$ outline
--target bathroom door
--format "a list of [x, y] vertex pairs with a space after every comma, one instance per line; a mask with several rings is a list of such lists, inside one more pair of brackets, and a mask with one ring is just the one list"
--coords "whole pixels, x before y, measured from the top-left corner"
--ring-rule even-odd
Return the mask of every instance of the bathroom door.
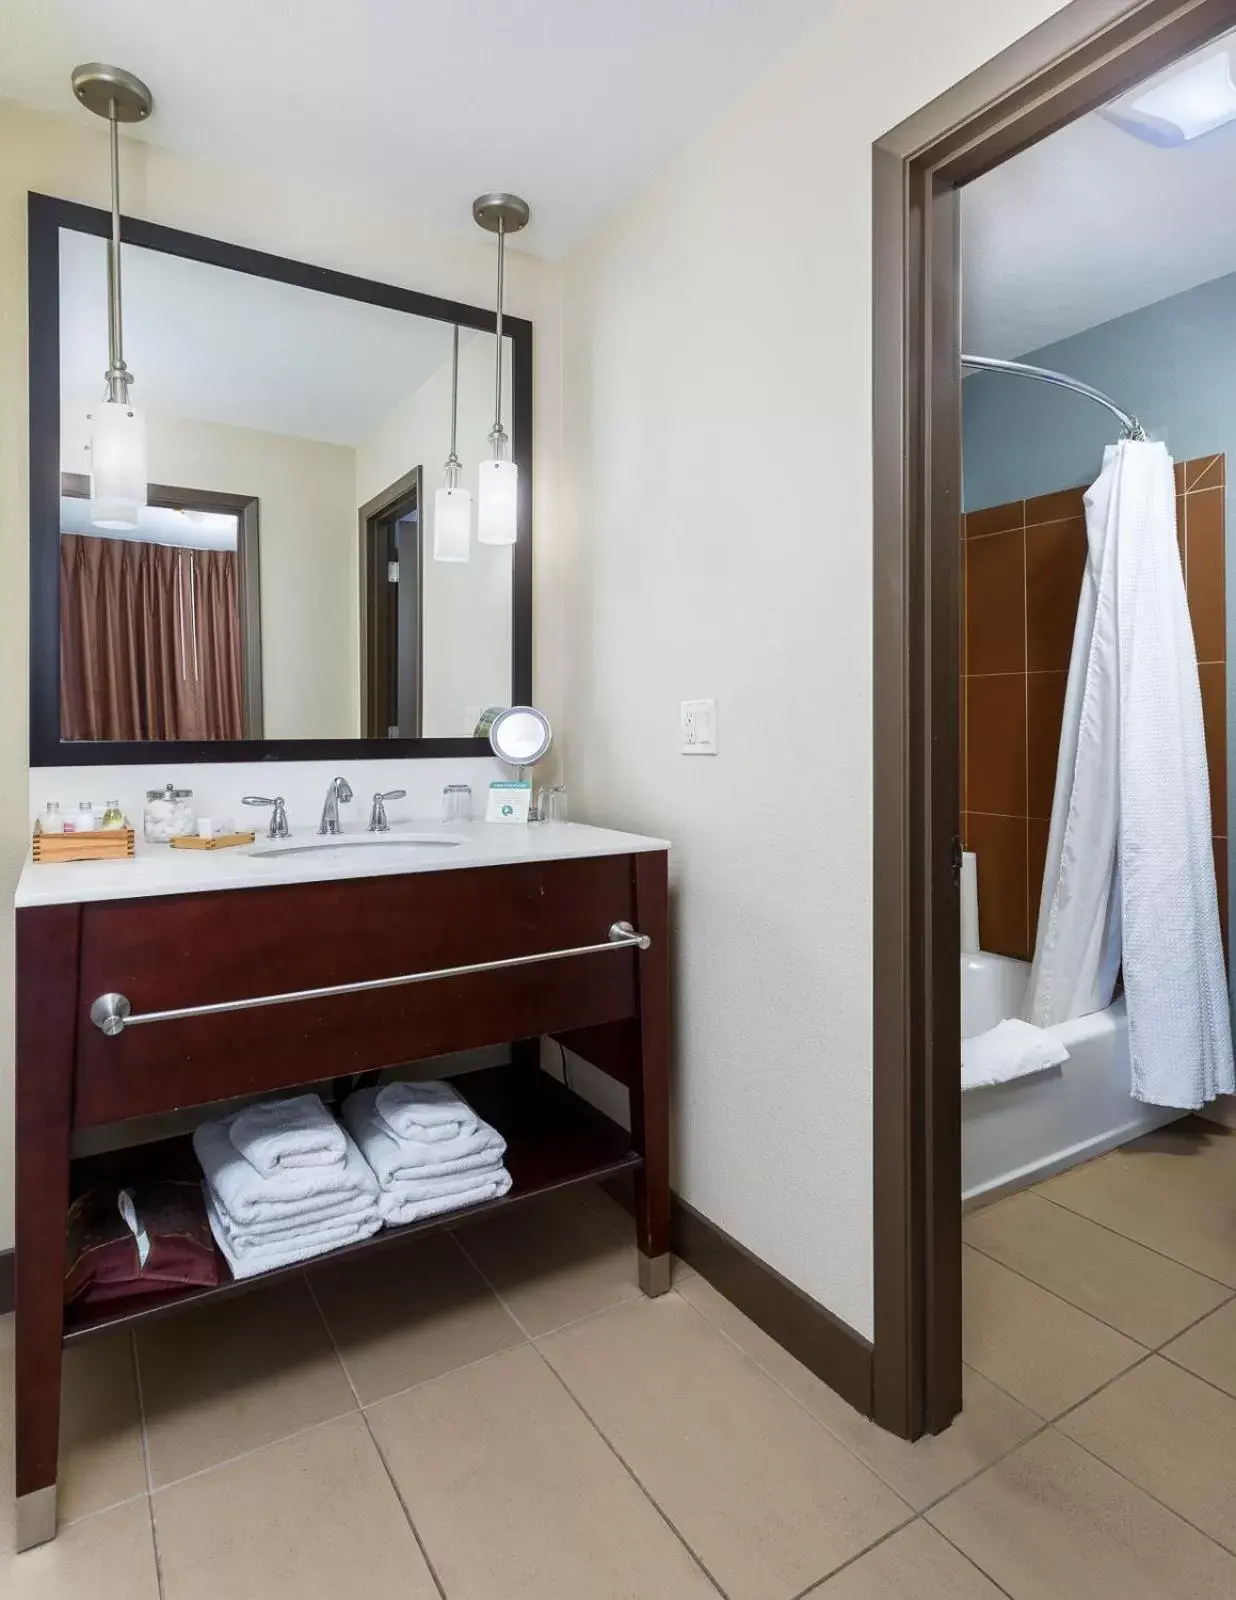
[[421, 470], [419, 466], [361, 509], [363, 553], [362, 647], [364, 738], [419, 738], [422, 721], [422, 577]]

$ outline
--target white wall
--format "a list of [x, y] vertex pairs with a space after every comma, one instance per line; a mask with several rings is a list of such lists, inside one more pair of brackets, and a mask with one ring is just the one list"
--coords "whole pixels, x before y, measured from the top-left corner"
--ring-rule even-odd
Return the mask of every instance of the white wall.
[[[107, 132], [74, 108], [66, 118], [43, 116], [0, 101], [0, 568], [6, 576], [0, 587], [0, 1250], [12, 1239], [12, 889], [30, 845], [27, 752], [28, 489], [26, 195], [31, 189], [98, 206], [108, 204]], [[478, 305], [492, 304], [495, 276], [494, 244], [469, 221], [470, 196], [462, 196], [459, 234], [353, 204], [335, 194], [270, 179], [122, 139], [122, 183], [126, 212], [168, 225]], [[560, 466], [559, 270], [511, 249], [507, 261], [507, 309], [535, 322], [535, 447], [536, 620], [534, 642], [537, 699], [557, 722], [561, 673], [561, 585], [556, 495]], [[489, 763], [460, 763], [461, 778], [471, 765], [474, 785], [488, 781]]]
[[[359, 555], [355, 499], [356, 452], [348, 447], [169, 415], [153, 410], [147, 413], [149, 481], [179, 487], [259, 497], [262, 674], [265, 738], [351, 738], [360, 736]], [[87, 404], [64, 406], [61, 427], [61, 464], [64, 471], [89, 472]]]
[[[479, 543], [474, 535], [478, 464], [490, 455], [488, 436], [494, 421], [494, 335], [461, 330], [456, 451], [462, 464], [461, 484], [473, 494], [473, 535], [468, 563], [441, 563], [432, 559], [435, 490], [445, 481], [443, 469], [450, 447], [451, 364], [450, 360], [401, 402], [357, 448], [357, 502], [365, 504], [418, 465], [424, 468], [423, 538], [423, 735], [452, 737], [472, 733], [477, 719], [468, 712], [511, 702], [512, 550]], [[510, 340], [504, 338], [504, 420], [510, 432]]]
[[[576, 813], [671, 838], [675, 951], [677, 1187], [688, 1201], [866, 1336], [872, 1333], [871, 1060], [871, 146], [874, 140], [1059, 8], [1044, 0], [961, 0], [946, 9], [905, 0], [837, 0], [822, 20], [564, 268], [564, 521], [574, 534], [565, 578], [567, 779]], [[679, 700], [718, 697], [721, 754], [714, 760], [678, 756]]]

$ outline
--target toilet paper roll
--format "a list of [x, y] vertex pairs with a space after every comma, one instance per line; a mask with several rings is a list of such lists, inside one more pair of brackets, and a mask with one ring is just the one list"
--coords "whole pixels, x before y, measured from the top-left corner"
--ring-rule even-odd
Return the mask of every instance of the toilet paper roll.
[[975, 852], [963, 852], [960, 880], [960, 916], [961, 938], [960, 945], [962, 953], [977, 953], [980, 949], [977, 879], [977, 857]]

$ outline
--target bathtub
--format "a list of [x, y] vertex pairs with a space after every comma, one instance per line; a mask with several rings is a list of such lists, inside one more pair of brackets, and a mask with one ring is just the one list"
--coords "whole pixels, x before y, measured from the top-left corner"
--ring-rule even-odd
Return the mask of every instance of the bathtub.
[[[1108, 1009], [1050, 1028], [1070, 1054], [1064, 1065], [1005, 1084], [965, 1091], [962, 1096], [963, 1201], [972, 1202], [1029, 1184], [1100, 1154], [1182, 1116], [1177, 1110], [1148, 1106], [1134, 1099], [1129, 1091], [1128, 1026], [1124, 1000], [1121, 996]], [[961, 957], [962, 1036], [968, 1038], [1020, 1013], [1031, 969], [1025, 962], [985, 952]]]

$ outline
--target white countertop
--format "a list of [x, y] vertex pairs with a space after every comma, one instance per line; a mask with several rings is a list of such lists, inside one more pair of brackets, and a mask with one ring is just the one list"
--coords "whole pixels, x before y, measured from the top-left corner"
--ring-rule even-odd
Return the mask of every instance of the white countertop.
[[[279, 847], [259, 833], [257, 845], [213, 851], [173, 849], [165, 845], [148, 845], [138, 836], [136, 856], [127, 860], [49, 864], [25, 863], [14, 898], [17, 908], [126, 899], [471, 868], [529, 862], [574, 859], [669, 849], [664, 840], [571, 823], [518, 824], [393, 822], [388, 845], [358, 849], [358, 842], [374, 838], [352, 827], [328, 848], [272, 856], [261, 853]], [[294, 829], [286, 844], [321, 842], [313, 829]], [[394, 845], [406, 836], [459, 842]]]

